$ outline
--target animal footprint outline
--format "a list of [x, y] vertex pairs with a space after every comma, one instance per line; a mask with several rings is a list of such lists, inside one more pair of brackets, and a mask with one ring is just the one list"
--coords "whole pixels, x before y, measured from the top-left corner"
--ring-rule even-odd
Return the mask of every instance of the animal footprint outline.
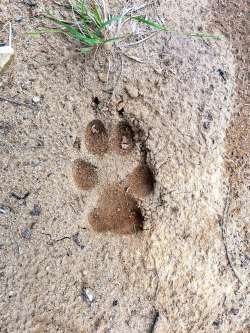
[[[97, 202], [97, 207], [90, 212], [88, 216], [89, 223], [95, 232], [112, 232], [118, 234], [132, 234], [143, 230], [143, 216], [140, 208], [137, 199], [142, 199], [154, 191], [154, 175], [144, 159], [142, 161], [122, 182], [110, 184], [104, 188]], [[89, 153], [101, 158], [110, 151], [116, 154], [123, 156], [129, 155], [135, 148], [134, 133], [130, 125], [125, 121], [120, 121], [111, 131], [111, 136], [108, 132], [103, 122], [98, 119], [94, 119], [88, 124], [85, 130], [85, 145]], [[72, 174], [74, 182], [78, 189], [84, 191], [88, 191], [94, 188], [98, 185], [98, 172], [93, 164], [88, 162], [81, 158], [77, 158], [73, 163], [72, 168]]]

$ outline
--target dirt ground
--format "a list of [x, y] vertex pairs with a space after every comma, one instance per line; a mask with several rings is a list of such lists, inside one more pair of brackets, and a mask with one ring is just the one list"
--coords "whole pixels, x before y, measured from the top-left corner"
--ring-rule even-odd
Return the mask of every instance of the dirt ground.
[[[33, 38], [25, 33], [40, 27], [43, 21], [39, 16], [48, 5], [58, 11], [62, 10], [52, 1], [30, 0], [0, 0], [0, 28], [3, 32], [8, 22], [13, 22], [15, 58], [0, 80], [0, 332], [7, 333], [33, 332], [118, 333], [245, 333], [250, 332], [249, 267], [250, 256], [249, 233], [250, 147], [249, 128], [249, 98], [247, 52], [249, 48], [249, 24], [247, 1], [171, 0], [150, 2], [144, 11], [151, 19], [163, 18], [167, 25], [179, 31], [199, 31], [225, 34], [223, 41], [189, 38], [161, 33], [138, 45], [122, 47], [122, 51], [100, 51], [95, 55], [81, 55], [63, 38], [55, 35]], [[143, 231], [137, 234], [121, 235], [110, 233], [96, 233], [88, 223], [88, 214], [98, 203], [101, 194], [106, 186], [124, 180], [140, 162], [143, 154], [154, 175], [155, 185], [153, 193], [137, 201], [144, 218]], [[102, 119], [109, 132], [121, 120], [129, 123], [135, 133], [135, 150], [126, 157], [110, 151], [101, 158], [89, 153], [84, 141], [85, 129], [94, 118]], [[98, 186], [88, 191], [77, 190], [72, 179], [72, 162], [79, 157], [95, 165], [99, 180]], [[116, 12], [133, 3], [129, 1], [115, 1], [109, 4]]]

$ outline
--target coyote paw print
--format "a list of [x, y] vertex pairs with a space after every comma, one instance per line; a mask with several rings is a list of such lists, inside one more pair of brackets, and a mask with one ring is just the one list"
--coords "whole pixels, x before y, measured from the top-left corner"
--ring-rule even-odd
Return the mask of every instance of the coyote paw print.
[[134, 140], [135, 135], [129, 123], [125, 121], [120, 121], [112, 128], [108, 130], [101, 120], [95, 119], [88, 124], [84, 133], [85, 148], [88, 155], [92, 158], [91, 162], [81, 158], [74, 160], [72, 167], [72, 174], [73, 180], [77, 188], [82, 191], [97, 191], [93, 197], [98, 198], [88, 215], [88, 221], [95, 232], [112, 232], [118, 234], [132, 234], [143, 230], [143, 215], [139, 205], [139, 200], [141, 200], [154, 191], [154, 177], [152, 172], [142, 155], [137, 148]]

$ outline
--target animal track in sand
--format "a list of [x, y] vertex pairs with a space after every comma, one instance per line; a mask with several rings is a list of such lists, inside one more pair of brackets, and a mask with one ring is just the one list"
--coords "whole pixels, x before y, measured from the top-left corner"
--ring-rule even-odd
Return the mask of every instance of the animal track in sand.
[[[120, 121], [108, 131], [102, 120], [95, 119], [88, 124], [84, 132], [84, 140], [88, 155], [93, 155], [95, 161], [99, 161], [99, 170], [94, 164], [79, 158], [74, 161], [72, 167], [72, 174], [74, 182], [77, 188], [82, 191], [89, 191], [100, 186], [97, 202], [88, 215], [88, 220], [94, 231], [99, 232], [112, 232], [118, 234], [131, 234], [143, 230], [143, 215], [138, 202], [154, 191], [155, 182], [153, 173], [137, 148], [134, 139], [134, 132], [128, 122], [124, 121]], [[136, 152], [138, 157], [136, 162], [129, 159]], [[105, 165], [105, 157], [107, 161], [111, 157], [108, 166]], [[123, 175], [118, 175], [120, 169]], [[104, 177], [101, 175], [107, 173]], [[88, 197], [91, 198], [90, 192]], [[134, 166], [135, 162], [138, 165]]]

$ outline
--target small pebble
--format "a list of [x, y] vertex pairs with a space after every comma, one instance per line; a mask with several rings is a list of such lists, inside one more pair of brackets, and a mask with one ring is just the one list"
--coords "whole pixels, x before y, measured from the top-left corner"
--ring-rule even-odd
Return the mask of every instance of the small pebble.
[[0, 205], [0, 214], [8, 214], [12, 211], [11, 210], [8, 206]]
[[18, 23], [22, 21], [23, 19], [24, 18], [20, 15], [17, 15], [15, 18], [15, 22], [19, 22]]
[[28, 239], [27, 240], [31, 238], [32, 234], [32, 230], [29, 228], [24, 229], [21, 233], [21, 237], [24, 239]]
[[113, 306], [117, 306], [118, 304], [118, 300], [114, 300], [112, 303]]
[[209, 121], [205, 121], [203, 124], [203, 128], [207, 130], [210, 128], [210, 122]]
[[105, 83], [106, 81], [107, 83], [107, 74], [103, 73], [104, 72], [99, 72], [98, 75], [98, 77], [100, 81]]
[[125, 106], [125, 103], [123, 102], [119, 102], [117, 106], [117, 110], [118, 112], [124, 110]]
[[37, 104], [38, 103], [40, 102], [40, 97], [38, 96], [34, 96], [32, 99], [33, 103]]
[[2, 48], [1, 46], [0, 61], [0, 73], [4, 71], [8, 66], [12, 60], [14, 55], [14, 49], [12, 47], [8, 46], [3, 46]]
[[222, 320], [220, 319], [218, 319], [216, 320], [211, 324], [217, 329], [222, 325]]
[[239, 313], [239, 309], [232, 308], [230, 311], [231, 314], [236, 315]]
[[37, 167], [41, 162], [38, 160], [34, 160], [32, 161], [31, 162], [31, 166], [33, 167]]
[[79, 232], [78, 232], [72, 236], [72, 239], [77, 246], [81, 248], [79, 249], [84, 249], [85, 247], [81, 242], [81, 240], [79, 238]]
[[41, 207], [39, 205], [35, 204], [33, 208], [30, 212], [30, 215], [33, 216], [39, 216], [41, 213]]
[[74, 143], [73, 144], [73, 148], [74, 148], [78, 150], [80, 150], [81, 146], [81, 141], [79, 137], [76, 137]]
[[91, 289], [87, 288], [83, 288], [82, 291], [81, 295], [84, 301], [89, 304], [93, 303], [95, 299], [95, 297]]
[[29, 6], [32, 7], [36, 6], [38, 4], [33, 0], [23, 0], [24, 4]]
[[139, 92], [137, 88], [136, 87], [131, 85], [127, 85], [125, 88], [128, 94], [131, 98], [137, 98], [139, 96]]

